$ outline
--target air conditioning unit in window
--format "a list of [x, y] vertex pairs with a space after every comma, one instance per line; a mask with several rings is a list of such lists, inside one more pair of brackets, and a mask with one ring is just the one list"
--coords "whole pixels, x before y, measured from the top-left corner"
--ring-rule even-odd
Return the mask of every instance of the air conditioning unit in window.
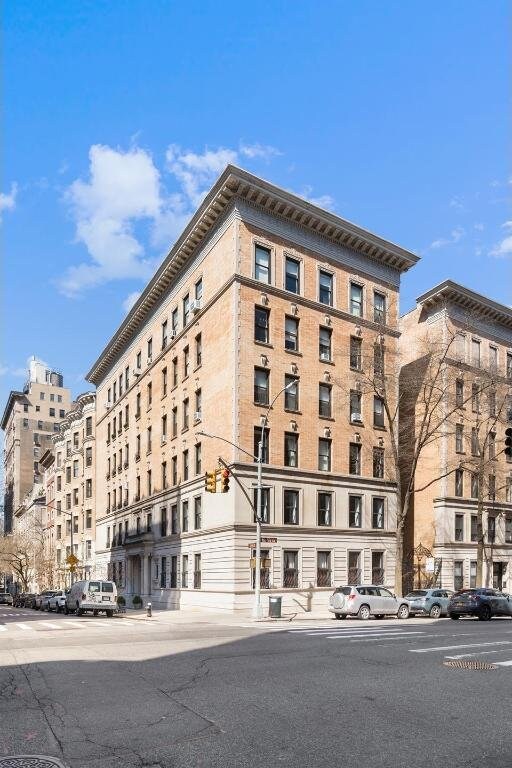
[[196, 411], [194, 414], [194, 421], [200, 421], [202, 416], [201, 415], [201, 411]]
[[111, 408], [112, 406], [112, 404], [109, 399], [105, 404], [105, 407], [107, 410]]
[[320, 355], [320, 360], [325, 361], [330, 361], [330, 354], [327, 352], [321, 352]]
[[197, 299], [190, 302], [190, 310], [192, 314], [195, 314], [200, 311], [201, 307], [201, 300]]
[[141, 368], [140, 366], [136, 366], [133, 370], [133, 375], [138, 377], [139, 376], [141, 375]]
[[175, 330], [171, 330], [169, 334], [169, 338], [172, 339], [174, 339], [176, 337], [177, 333]]
[[351, 421], [354, 422], [362, 422], [361, 413], [356, 412], [352, 412], [351, 415]]

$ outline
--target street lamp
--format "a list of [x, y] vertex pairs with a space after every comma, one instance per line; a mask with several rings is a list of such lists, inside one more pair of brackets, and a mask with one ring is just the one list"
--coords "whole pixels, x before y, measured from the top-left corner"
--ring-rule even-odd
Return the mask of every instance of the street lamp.
[[219, 439], [235, 447], [250, 457], [257, 462], [257, 487], [255, 516], [256, 522], [256, 546], [255, 569], [255, 587], [254, 602], [252, 614], [252, 618], [256, 620], [262, 618], [261, 594], [261, 522], [262, 475], [263, 457], [265, 434], [265, 429], [268, 422], [268, 416], [276, 400], [286, 391], [292, 388], [297, 382], [291, 381], [277, 393], [271, 402], [261, 422], [261, 429], [257, 457], [236, 444], [220, 436], [207, 433], [199, 430], [198, 434], [207, 437]]

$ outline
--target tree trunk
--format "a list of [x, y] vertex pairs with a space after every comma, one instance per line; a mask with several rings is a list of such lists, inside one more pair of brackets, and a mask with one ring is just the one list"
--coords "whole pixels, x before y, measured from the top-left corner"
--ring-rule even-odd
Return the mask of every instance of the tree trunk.
[[402, 596], [403, 588], [403, 563], [404, 541], [404, 528], [405, 518], [403, 518], [397, 523], [396, 540], [395, 581], [395, 592], [397, 596]]

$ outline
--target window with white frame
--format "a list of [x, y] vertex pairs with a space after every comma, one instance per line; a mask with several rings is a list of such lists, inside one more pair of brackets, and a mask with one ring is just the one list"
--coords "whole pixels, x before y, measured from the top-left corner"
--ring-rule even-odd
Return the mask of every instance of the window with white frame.
[[271, 250], [261, 245], [257, 244], [255, 245], [254, 264], [254, 273], [255, 279], [268, 284], [271, 284]]

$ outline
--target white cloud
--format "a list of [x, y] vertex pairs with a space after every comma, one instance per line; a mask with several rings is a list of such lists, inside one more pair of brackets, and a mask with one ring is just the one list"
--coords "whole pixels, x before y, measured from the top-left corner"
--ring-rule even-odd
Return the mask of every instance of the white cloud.
[[329, 194], [317, 196], [313, 195], [313, 190], [311, 186], [307, 185], [299, 192], [294, 192], [294, 193], [311, 203], [319, 207], [329, 210], [334, 210], [335, 203], [334, 199]]
[[[512, 257], [512, 234], [508, 234], [490, 250], [489, 255], [498, 258], [508, 258]], [[512, 230], [512, 220], [507, 220], [501, 225], [504, 230]]]
[[228, 164], [238, 164], [241, 157], [248, 159], [268, 159], [280, 153], [276, 148], [257, 144], [241, 144], [237, 150], [223, 147], [214, 150], [207, 148], [201, 153], [182, 149], [178, 144], [169, 144], [165, 157], [165, 169], [179, 189], [168, 194], [161, 173], [147, 150], [133, 147], [126, 151], [101, 145], [92, 145], [89, 154], [89, 179], [76, 179], [67, 190], [65, 197], [75, 219], [76, 240], [86, 246], [91, 260], [70, 267], [58, 284], [61, 292], [70, 297], [76, 296], [84, 290], [112, 280], [127, 279], [148, 280], [155, 268], [158, 260], [147, 255], [140, 233], [135, 231], [135, 224], [146, 223], [148, 244], [154, 249], [166, 250], [183, 228], [214, 182]]
[[6, 365], [0, 363], [0, 376], [9, 376], [17, 378], [21, 378], [25, 379], [27, 376], [27, 367], [17, 367]]
[[509, 235], [502, 240], [490, 251], [490, 255], [497, 258], [507, 258], [512, 257], [512, 235]]
[[16, 200], [18, 188], [17, 184], [13, 182], [9, 193], [0, 193], [0, 223], [2, 219], [2, 215], [4, 211], [11, 211], [15, 208], [16, 204]]
[[474, 224], [474, 229], [478, 231], [483, 231], [484, 229], [485, 228], [483, 223], [479, 222], [478, 222]]
[[465, 230], [459, 226], [452, 230], [449, 237], [445, 238], [440, 238], [435, 240], [429, 245], [429, 249], [438, 249], [450, 245], [458, 243], [465, 234]]
[[239, 149], [241, 155], [250, 159], [257, 158], [268, 160], [274, 157], [282, 154], [279, 150], [271, 146], [258, 144], [258, 143], [248, 145], [241, 143]]
[[127, 315], [142, 293], [139, 291], [134, 291], [129, 294], [125, 299], [122, 304], [123, 309]]
[[147, 279], [151, 273], [151, 263], [144, 258], [144, 249], [133, 233], [133, 225], [137, 220], [152, 219], [158, 216], [161, 204], [160, 195], [160, 177], [151, 157], [145, 150], [135, 148], [125, 152], [100, 145], [93, 145], [89, 151], [90, 169], [89, 181], [77, 180], [67, 189], [66, 198], [72, 209], [76, 224], [76, 240], [85, 244], [92, 260], [69, 268], [59, 284], [62, 292], [69, 296], [76, 296], [82, 289], [100, 284], [110, 280], [124, 278]]
[[206, 150], [201, 155], [188, 150], [183, 151], [177, 144], [170, 144], [166, 153], [167, 167], [180, 183], [188, 200], [196, 207], [200, 204], [213, 180], [221, 173], [228, 164], [236, 164], [239, 154], [233, 149], [220, 148], [216, 151]]
[[454, 195], [449, 202], [449, 207], [462, 211], [465, 210], [465, 207], [460, 196]]

